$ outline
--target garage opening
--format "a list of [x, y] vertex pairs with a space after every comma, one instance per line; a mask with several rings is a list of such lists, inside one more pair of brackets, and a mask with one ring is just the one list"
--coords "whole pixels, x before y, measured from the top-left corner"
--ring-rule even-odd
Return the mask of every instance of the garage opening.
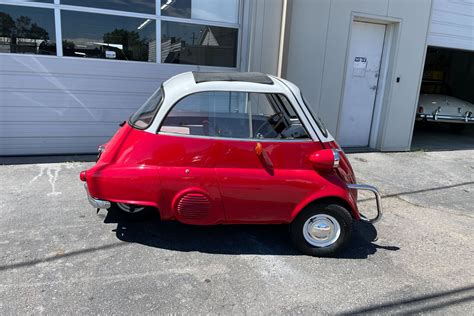
[[412, 140], [412, 150], [441, 150], [474, 149], [474, 52], [471, 51], [428, 46], [419, 96], [414, 132]]

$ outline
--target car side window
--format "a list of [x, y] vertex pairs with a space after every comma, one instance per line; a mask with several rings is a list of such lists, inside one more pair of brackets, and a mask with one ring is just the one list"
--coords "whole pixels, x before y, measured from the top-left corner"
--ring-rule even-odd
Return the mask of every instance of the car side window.
[[160, 132], [189, 135], [235, 138], [248, 138], [250, 134], [249, 117], [246, 105], [246, 93], [239, 92], [217, 91], [211, 91], [192, 94], [177, 102], [168, 114], [161, 125]]
[[298, 118], [291, 104], [284, 95], [227, 91], [210, 91], [192, 94], [182, 99], [176, 103], [161, 124], [160, 132], [185, 135], [217, 137], [247, 139], [251, 138], [262, 139], [299, 139], [310, 138]]
[[267, 94], [249, 93], [249, 101], [252, 114], [252, 137], [259, 139], [305, 139], [309, 138], [308, 134], [299, 119], [290, 102], [284, 95], [278, 94]]

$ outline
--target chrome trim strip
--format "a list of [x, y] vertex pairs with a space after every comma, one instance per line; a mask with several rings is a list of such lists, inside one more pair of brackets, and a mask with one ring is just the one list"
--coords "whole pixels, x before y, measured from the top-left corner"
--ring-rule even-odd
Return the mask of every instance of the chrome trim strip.
[[97, 199], [93, 198], [90, 194], [86, 183], [85, 182], [84, 187], [86, 191], [89, 203], [95, 208], [102, 209], [107, 209], [111, 207], [111, 203], [108, 201]]
[[192, 138], [206, 139], [215, 140], [238, 141], [253, 142], [313, 142], [313, 139], [309, 138], [301, 138], [287, 139], [265, 138], [234, 138], [226, 137], [212, 136], [196, 135], [178, 134], [180, 133], [164, 132], [160, 131], [155, 134], [161, 135], [181, 137]]
[[361, 220], [365, 221], [366, 222], [373, 223], [371, 224], [378, 222], [382, 217], [382, 207], [381, 196], [378, 190], [374, 187], [369, 185], [359, 184], [347, 184], [348, 189], [363, 190], [370, 191], [375, 194], [377, 210], [377, 214], [374, 218], [370, 219], [369, 219], [362, 214], [360, 214], [361, 216]]

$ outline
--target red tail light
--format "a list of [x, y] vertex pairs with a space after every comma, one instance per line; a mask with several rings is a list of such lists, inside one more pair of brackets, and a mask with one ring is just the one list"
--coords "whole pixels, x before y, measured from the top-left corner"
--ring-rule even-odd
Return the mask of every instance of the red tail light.
[[80, 180], [84, 182], [86, 181], [86, 171], [81, 171], [80, 174]]
[[421, 106], [419, 106], [418, 109], [418, 113], [423, 113], [424, 112], [424, 108]]

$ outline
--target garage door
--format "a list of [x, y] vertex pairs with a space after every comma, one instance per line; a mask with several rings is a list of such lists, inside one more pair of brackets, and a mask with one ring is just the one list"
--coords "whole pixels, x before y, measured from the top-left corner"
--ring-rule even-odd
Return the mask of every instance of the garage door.
[[430, 29], [428, 40], [428, 45], [433, 46], [470, 50], [474, 50], [474, 0], [433, 0], [432, 9], [432, 13]]
[[36, 57], [25, 55], [0, 55], [0, 156], [9, 155], [79, 154], [84, 153], [96, 153], [98, 145], [108, 141], [118, 128], [118, 124], [128, 119], [133, 112], [168, 78], [180, 72], [199, 70], [195, 66], [154, 64], [142, 63], [110, 62], [65, 58]]
[[[119, 123], [127, 119], [163, 81], [182, 70], [169, 67], [137, 63], [109, 63], [98, 60], [83, 60], [7, 55], [0, 55], [1, 68], [0, 93], [0, 155], [12, 155], [89, 153], [96, 152], [98, 145], [107, 141], [116, 131]], [[194, 70], [190, 67], [184, 70]]]

